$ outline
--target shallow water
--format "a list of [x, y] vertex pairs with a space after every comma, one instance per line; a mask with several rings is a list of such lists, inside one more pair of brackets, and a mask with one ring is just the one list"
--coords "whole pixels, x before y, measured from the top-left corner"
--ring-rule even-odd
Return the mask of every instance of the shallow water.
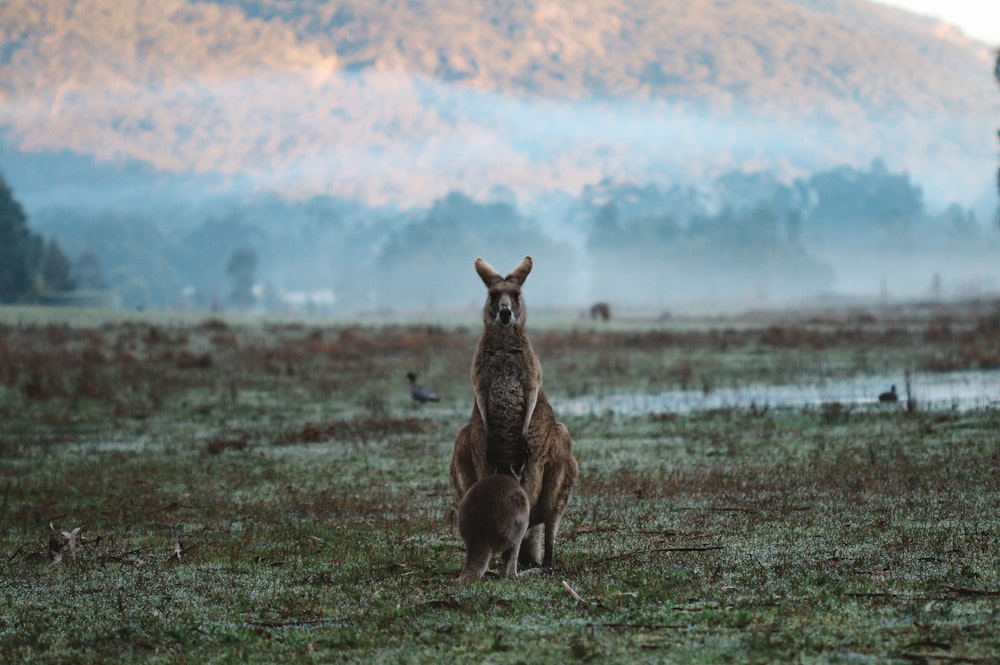
[[[609, 413], [620, 415], [638, 415], [652, 413], [683, 413], [724, 408], [803, 407], [838, 402], [844, 405], [870, 405], [882, 408], [903, 408], [907, 396], [904, 377], [860, 376], [848, 379], [823, 381], [815, 384], [778, 385], [755, 385], [733, 388], [720, 388], [709, 391], [674, 390], [653, 394], [616, 394], [551, 399], [554, 408], [559, 415], [595, 415]], [[1000, 406], [1000, 370], [916, 374], [911, 376], [911, 393], [919, 410], [963, 410]], [[900, 400], [898, 404], [878, 404], [878, 395], [887, 390], [891, 384], [896, 384]]]

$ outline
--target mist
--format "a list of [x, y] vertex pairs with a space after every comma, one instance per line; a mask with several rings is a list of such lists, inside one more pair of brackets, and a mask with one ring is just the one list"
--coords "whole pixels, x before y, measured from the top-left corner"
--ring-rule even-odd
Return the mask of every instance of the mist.
[[[377, 73], [328, 75], [320, 81], [280, 75], [125, 91], [61, 89], [53, 100], [15, 107], [15, 114], [48, 109], [50, 136], [34, 118], [27, 132], [7, 131], [0, 157], [0, 169], [37, 229], [65, 246], [70, 255], [97, 254], [126, 307], [225, 308], [234, 290], [225, 262], [238, 249], [255, 252], [256, 309], [339, 313], [464, 307], [481, 299], [471, 260], [481, 254], [502, 271], [530, 253], [537, 260], [531, 295], [544, 306], [583, 308], [596, 299], [655, 311], [687, 306], [744, 307], [842, 297], [877, 298], [954, 297], [996, 290], [997, 235], [992, 128], [983, 118], [877, 117], [849, 109], [857, 124], [843, 125], [843, 114], [792, 109], [766, 113], [734, 99], [729, 106], [707, 108], [687, 102], [599, 99], [568, 101], [485, 92], [409, 75]], [[840, 169], [852, 175], [839, 195], [865, 197], [872, 180], [906, 179], [902, 212], [874, 204], [871, 210], [857, 209], [831, 227], [810, 179]], [[135, 139], [101, 151], [92, 147], [111, 131], [99, 121], [139, 97], [147, 106], [168, 111], [149, 124], [128, 129]], [[168, 110], [181, 106], [214, 109], [195, 125], [182, 125]], [[80, 152], [45, 150], [60, 137]], [[743, 192], [724, 191], [735, 179], [745, 178]]]
[[[61, 86], [28, 102], [5, 104], [19, 150], [32, 155], [63, 145], [76, 153], [93, 155], [96, 163], [142, 164], [153, 173], [191, 174], [299, 198], [323, 193], [379, 205], [424, 206], [456, 189], [481, 198], [496, 186], [506, 187], [526, 201], [555, 192], [577, 195], [584, 186], [608, 177], [635, 182], [700, 184], [732, 169], [771, 170], [787, 178], [842, 164], [865, 165], [876, 157], [922, 181], [928, 205], [973, 204], [991, 187], [995, 131], [990, 118], [870, 112], [851, 99], [839, 101], [839, 108], [757, 108], [737, 97], [710, 106], [696, 101], [619, 99], [555, 100], [482, 91], [412, 75], [390, 72], [317, 74], [278, 71], [249, 79], [190, 81], [115, 89]], [[126, 117], [139, 101], [148, 121], [124, 124], [112, 119]]]

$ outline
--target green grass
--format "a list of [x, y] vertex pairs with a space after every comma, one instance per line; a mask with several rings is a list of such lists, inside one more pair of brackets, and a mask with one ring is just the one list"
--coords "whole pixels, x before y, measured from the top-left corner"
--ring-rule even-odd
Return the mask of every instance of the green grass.
[[[477, 330], [416, 325], [364, 326], [132, 318], [61, 325], [53, 320], [8, 322], [0, 339], [0, 661], [30, 663], [89, 662], [691, 662], [695, 663], [1000, 662], [1000, 482], [1000, 411], [920, 412], [864, 407], [712, 411], [681, 415], [566, 417], [581, 469], [557, 545], [555, 574], [455, 585], [465, 555], [453, 521], [453, 497], [447, 467], [454, 435], [471, 410], [467, 372]], [[851, 338], [840, 319], [712, 321], [680, 327], [542, 327], [533, 337], [553, 395], [598, 394], [613, 388], [646, 389], [808, 380], [812, 376], [912, 367], [943, 357], [975, 367], [995, 352], [990, 335], [970, 336], [992, 313], [952, 311], [952, 332], [928, 340], [926, 318], [918, 311], [902, 322], [892, 344], [882, 342], [888, 323], [879, 317]], [[403, 374], [412, 368], [445, 396], [441, 405], [411, 406]], [[654, 370], [685, 362], [691, 371], [661, 378]], [[78, 526], [83, 539], [72, 551], [65, 535]], [[721, 348], [720, 329], [739, 331]]]

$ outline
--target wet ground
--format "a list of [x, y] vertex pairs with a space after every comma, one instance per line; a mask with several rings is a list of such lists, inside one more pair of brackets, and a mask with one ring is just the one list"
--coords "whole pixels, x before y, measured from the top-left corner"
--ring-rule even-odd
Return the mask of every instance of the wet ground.
[[[849, 379], [824, 381], [815, 384], [779, 385], [756, 385], [732, 388], [720, 388], [707, 391], [673, 390], [655, 394], [614, 394], [556, 399], [550, 400], [559, 415], [593, 415], [611, 412], [617, 415], [638, 415], [652, 413], [687, 413], [695, 411], [728, 408], [798, 407], [815, 406], [837, 402], [845, 406], [866, 405], [882, 408], [904, 408], [907, 397], [905, 377], [901, 376], [861, 376]], [[962, 410], [1000, 406], [1000, 370], [915, 374], [910, 377], [910, 394], [919, 410]], [[879, 394], [888, 391], [894, 383], [900, 400], [895, 404], [878, 403]]]

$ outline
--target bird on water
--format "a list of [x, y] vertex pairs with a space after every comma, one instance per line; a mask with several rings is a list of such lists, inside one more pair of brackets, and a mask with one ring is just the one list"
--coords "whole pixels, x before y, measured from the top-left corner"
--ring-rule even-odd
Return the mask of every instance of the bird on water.
[[894, 403], [898, 402], [898, 396], [895, 385], [892, 385], [890, 391], [882, 392], [878, 397], [879, 402], [884, 403]]

